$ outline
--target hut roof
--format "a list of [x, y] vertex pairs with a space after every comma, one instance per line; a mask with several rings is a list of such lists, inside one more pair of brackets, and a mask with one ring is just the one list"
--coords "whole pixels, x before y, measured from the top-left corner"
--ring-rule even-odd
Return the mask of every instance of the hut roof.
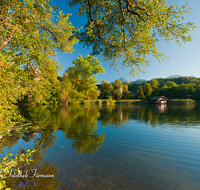
[[157, 100], [161, 98], [165, 98], [163, 99], [168, 100], [165, 96], [155, 96], [150, 99], [151, 100]]

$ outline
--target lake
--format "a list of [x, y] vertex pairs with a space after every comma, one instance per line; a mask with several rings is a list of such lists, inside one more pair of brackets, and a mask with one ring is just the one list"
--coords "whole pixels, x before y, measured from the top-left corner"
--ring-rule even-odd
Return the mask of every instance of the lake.
[[147, 105], [113, 105], [79, 106], [29, 106], [20, 108], [20, 112], [27, 120], [27, 124], [20, 127], [9, 135], [4, 135], [0, 143], [1, 158], [8, 151], [14, 154], [17, 152], [22, 152], [33, 147], [36, 151], [33, 155], [31, 164], [21, 168], [22, 174], [27, 172], [28, 177], [19, 178], [11, 176], [7, 178], [8, 187], [16, 189], [64, 189], [77, 190], [81, 189], [88, 190], [158, 190], [162, 189], [171, 190], [200, 190], [200, 106], [193, 105], [189, 106]]

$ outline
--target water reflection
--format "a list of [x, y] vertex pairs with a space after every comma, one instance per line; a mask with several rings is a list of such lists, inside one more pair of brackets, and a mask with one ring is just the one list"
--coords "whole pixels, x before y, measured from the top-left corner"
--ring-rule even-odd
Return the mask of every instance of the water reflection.
[[178, 106], [156, 105], [112, 105], [110, 106], [68, 106], [70, 107], [62, 106], [37, 106], [21, 107], [21, 114], [24, 115], [27, 121], [28, 125], [23, 125], [14, 130], [8, 135], [1, 139], [0, 148], [1, 152], [3, 147], [8, 147], [10, 149], [17, 144], [19, 139], [22, 139], [27, 142], [34, 138], [36, 134], [40, 134], [40, 138], [38, 141], [40, 145], [45, 151], [47, 147], [53, 147], [56, 139], [55, 132], [58, 131], [62, 131], [65, 137], [71, 140], [72, 147], [77, 150], [79, 155], [83, 152], [91, 154], [100, 148], [105, 138], [105, 133], [99, 133], [97, 129], [98, 128], [97, 121], [101, 122], [102, 126], [106, 127], [111, 124], [114, 125], [115, 129], [121, 129], [122, 124], [132, 120], [142, 122], [149, 124], [153, 127], [163, 127], [163, 124], [170, 124], [167, 126], [178, 127], [178, 124], [196, 128], [200, 123], [200, 107], [192, 105], [193, 106]]
[[98, 118], [102, 123], [103, 125], [114, 124], [116, 129], [120, 129], [122, 123], [127, 121], [129, 120], [133, 120], [142, 122], [150, 124], [153, 128], [154, 127], [158, 126], [162, 128], [163, 124], [177, 125], [178, 124], [190, 126], [198, 125], [200, 122], [200, 107], [194, 106], [195, 105], [187, 106], [177, 106], [157, 105], [121, 105], [123, 106], [101, 107], [100, 110], [100, 117]]
[[[21, 175], [28, 175], [25, 177], [13, 177], [17, 175], [19, 175], [18, 174], [11, 171], [6, 180], [7, 186], [13, 189], [17, 190], [21, 189], [38, 190], [45, 189], [43, 190], [56, 189], [62, 189], [61, 186], [62, 182], [56, 179], [56, 175], [57, 175], [59, 169], [56, 165], [52, 165], [48, 162], [44, 160], [46, 153], [47, 152], [43, 152], [42, 147], [41, 147], [39, 142], [38, 141], [37, 143], [38, 139], [36, 139], [34, 148], [36, 151], [31, 157], [33, 161], [32, 161], [30, 165], [26, 165], [26, 166], [21, 165], [20, 169], [22, 173]], [[18, 153], [23, 153], [27, 152], [23, 149], [19, 149]], [[48, 176], [46, 177], [38, 177], [39, 175], [42, 176]], [[47, 177], [50, 176], [52, 177]]]
[[156, 110], [157, 108], [158, 113], [166, 113], [167, 111], [167, 105], [165, 104], [161, 104], [159, 105], [155, 105]]
[[[37, 106], [21, 107], [21, 114], [25, 116], [28, 124], [22, 126], [12, 131], [10, 135], [5, 136], [1, 139], [0, 150], [2, 153], [5, 147], [11, 149], [18, 144], [20, 139], [23, 140], [23, 145], [33, 142], [33, 147], [36, 151], [33, 156], [33, 161], [30, 166], [26, 166], [21, 170], [25, 171], [37, 168], [39, 174], [50, 174], [55, 175], [55, 178], [45, 179], [37, 178], [8, 178], [7, 182], [9, 186], [15, 189], [59, 189], [63, 188], [78, 189], [96, 189], [97, 184], [103, 186], [98, 189], [131, 189], [160, 189], [166, 184], [170, 185], [166, 189], [173, 189], [175, 183], [171, 183], [172, 180], [178, 179], [181, 183], [187, 185], [181, 189], [187, 189], [191, 184], [185, 182], [188, 177], [194, 178], [200, 171], [192, 172], [187, 168], [183, 168], [185, 173], [183, 176], [179, 172], [186, 163], [192, 168], [195, 162], [199, 166], [198, 158], [198, 153], [194, 147], [198, 147], [198, 141], [193, 148], [191, 138], [186, 141], [180, 136], [169, 136], [169, 140], [166, 135], [160, 136], [153, 133], [152, 127], [169, 128], [199, 128], [200, 120], [200, 107], [196, 106], [178, 106], [156, 105], [111, 105], [109, 106], [101, 105], [97, 106]], [[138, 129], [140, 125], [148, 126], [152, 130]], [[185, 142], [184, 147], [179, 147], [179, 141]], [[121, 128], [129, 124], [130, 122], [134, 127]], [[193, 165], [188, 164], [193, 158]], [[197, 182], [193, 187], [200, 187]], [[176, 176], [182, 176], [186, 180], [181, 181], [183, 179]], [[156, 185], [158, 180], [160, 187]], [[45, 156], [49, 153], [52, 156]], [[135, 123], [139, 123], [138, 127]]]
[[76, 107], [61, 107], [60, 112], [61, 117], [62, 115], [62, 121], [64, 121], [64, 124], [58, 129], [64, 132], [66, 138], [73, 140], [72, 147], [78, 150], [79, 155], [83, 152], [90, 154], [91, 154], [99, 148], [104, 140], [104, 134], [97, 134], [97, 119], [100, 115], [99, 111], [97, 107], [83, 107], [80, 106]]
[[[104, 134], [97, 134], [97, 119], [100, 114], [98, 107], [91, 107], [75, 106], [77, 107], [71, 106], [69, 107], [65, 106], [59, 107], [53, 106], [55, 107], [41, 106], [32, 106], [30, 107], [26, 107], [21, 110], [21, 112], [26, 118], [29, 122], [34, 124], [34, 126], [40, 126], [40, 133], [42, 134], [41, 138], [41, 142], [44, 146], [47, 142], [51, 143], [51, 147], [53, 146], [55, 139], [54, 133], [59, 129], [59, 131], [63, 131], [65, 137], [72, 140], [72, 147], [77, 150], [79, 155], [83, 152], [91, 154], [99, 148], [104, 140]], [[30, 136], [33, 135], [31, 132]]]

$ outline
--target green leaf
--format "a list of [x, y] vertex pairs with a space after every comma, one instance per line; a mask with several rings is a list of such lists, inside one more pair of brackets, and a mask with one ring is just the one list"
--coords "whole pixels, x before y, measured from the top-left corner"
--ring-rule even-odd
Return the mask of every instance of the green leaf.
[[2, 189], [6, 187], [6, 181], [2, 180], [1, 182], [0, 180], [0, 189]]

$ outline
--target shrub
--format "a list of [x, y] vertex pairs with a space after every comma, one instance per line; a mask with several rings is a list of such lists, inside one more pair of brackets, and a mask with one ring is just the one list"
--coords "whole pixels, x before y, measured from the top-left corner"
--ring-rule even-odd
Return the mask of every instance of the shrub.
[[5, 157], [2, 158], [0, 164], [1, 171], [0, 175], [1, 179], [0, 184], [0, 189], [11, 189], [9, 188], [5, 188], [7, 187], [6, 182], [5, 180], [7, 175], [9, 174], [11, 169], [16, 171], [18, 174], [20, 171], [20, 165], [29, 165], [32, 160], [30, 159], [31, 155], [36, 151], [34, 150], [27, 150], [27, 153], [18, 155], [17, 153], [14, 158], [9, 158], [13, 155], [11, 153], [10, 155], [8, 151], [6, 155], [5, 153]]
[[112, 104], [115, 102], [112, 97], [113, 96], [109, 96], [108, 98], [108, 102]]

